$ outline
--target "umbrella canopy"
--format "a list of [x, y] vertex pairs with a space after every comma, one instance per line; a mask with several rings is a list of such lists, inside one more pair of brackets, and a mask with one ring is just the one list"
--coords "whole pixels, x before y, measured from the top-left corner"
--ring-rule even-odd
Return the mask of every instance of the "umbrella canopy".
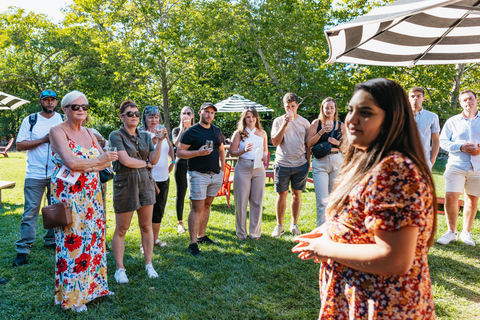
[[0, 110], [4, 109], [5, 110], [13, 110], [19, 107], [24, 104], [28, 103], [31, 101], [24, 100], [8, 94], [1, 92], [0, 93]]
[[273, 110], [263, 106], [262, 105], [247, 99], [242, 96], [238, 95], [233, 95], [227, 99], [217, 103], [215, 106], [218, 110], [217, 112], [242, 112], [246, 107], [250, 107], [255, 108], [259, 112], [273, 111]]
[[374, 10], [345, 24], [324, 31], [329, 42], [330, 52], [329, 63], [339, 62], [371, 65], [394, 66], [405, 66], [412, 67], [416, 65], [448, 64], [480, 62], [480, 0], [399, 0], [391, 4]]

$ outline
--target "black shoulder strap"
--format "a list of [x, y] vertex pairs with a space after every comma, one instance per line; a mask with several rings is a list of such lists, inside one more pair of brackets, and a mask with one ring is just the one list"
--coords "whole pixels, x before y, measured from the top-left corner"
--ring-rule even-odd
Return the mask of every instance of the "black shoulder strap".
[[34, 131], [33, 130], [33, 126], [34, 127], [38, 119], [38, 113], [34, 113], [29, 116], [30, 132]]

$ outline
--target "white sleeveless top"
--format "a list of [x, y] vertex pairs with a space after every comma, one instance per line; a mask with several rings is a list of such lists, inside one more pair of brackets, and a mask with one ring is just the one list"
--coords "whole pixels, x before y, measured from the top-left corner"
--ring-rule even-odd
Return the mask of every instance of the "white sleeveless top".
[[250, 130], [247, 126], [246, 130], [248, 134], [239, 144], [239, 149], [243, 151], [248, 143], [253, 143], [254, 145], [254, 150], [250, 151], [247, 152], [241, 155], [240, 158], [250, 160], [254, 160], [255, 158], [255, 149], [261, 148], [263, 151], [263, 148], [264, 138], [255, 134], [256, 128], [252, 130]]
[[[167, 139], [166, 138], [162, 140], [161, 153], [159, 160], [157, 164], [153, 166], [151, 173], [155, 181], [160, 182], [166, 181], [169, 177], [168, 166], [169, 166], [168, 162], [168, 158], [169, 146]], [[155, 134], [151, 132], [148, 132], [152, 139], [155, 135]]]

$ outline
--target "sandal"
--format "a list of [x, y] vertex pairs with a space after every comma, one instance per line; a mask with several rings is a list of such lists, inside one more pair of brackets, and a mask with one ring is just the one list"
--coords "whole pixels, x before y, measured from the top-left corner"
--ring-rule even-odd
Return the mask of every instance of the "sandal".
[[158, 238], [155, 242], [155, 245], [162, 248], [168, 247], [168, 244], [159, 240]]

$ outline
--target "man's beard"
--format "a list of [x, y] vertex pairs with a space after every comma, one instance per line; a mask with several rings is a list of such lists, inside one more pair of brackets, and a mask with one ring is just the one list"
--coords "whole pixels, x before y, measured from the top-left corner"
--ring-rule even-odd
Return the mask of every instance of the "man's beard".
[[55, 109], [57, 108], [55, 108], [51, 110], [46, 108], [47, 107], [42, 106], [42, 110], [46, 113], [51, 113], [55, 112]]

